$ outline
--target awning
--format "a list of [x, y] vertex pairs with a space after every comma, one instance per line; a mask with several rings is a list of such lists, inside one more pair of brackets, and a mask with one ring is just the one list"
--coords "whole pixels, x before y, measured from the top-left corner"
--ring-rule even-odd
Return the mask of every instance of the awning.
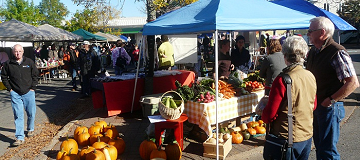
[[122, 28], [120, 33], [123, 34], [132, 34], [141, 33], [139, 32], [143, 29], [141, 28]]

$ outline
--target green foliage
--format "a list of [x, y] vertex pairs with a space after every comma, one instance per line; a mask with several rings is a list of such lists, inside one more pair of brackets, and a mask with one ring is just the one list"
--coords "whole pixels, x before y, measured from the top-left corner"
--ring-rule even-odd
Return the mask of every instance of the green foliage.
[[5, 7], [1, 7], [0, 10], [0, 16], [4, 18], [5, 21], [10, 21], [8, 20], [15, 19], [36, 26], [40, 24], [41, 21], [45, 18], [34, 5], [33, 0], [30, 4], [28, 1], [22, 0], [7, 0], [6, 3]]
[[191, 100], [194, 98], [194, 93], [192, 89], [187, 85], [184, 85], [182, 86], [179, 81], [177, 81], [176, 79], [175, 84], [177, 88], [176, 92], [178, 92], [181, 96], [183, 98], [184, 102], [188, 102], [186, 101]]
[[62, 22], [69, 13], [69, 12], [65, 5], [58, 0], [42, 0], [39, 5], [38, 7], [41, 14], [43, 14], [45, 18], [41, 23], [44, 24], [49, 24], [53, 26], [58, 27], [62, 26], [61, 22]]
[[342, 9], [337, 12], [341, 18], [342, 18], [349, 23], [354, 26], [358, 26], [360, 22], [360, 0], [350, 0], [343, 3]]
[[197, 1], [198, 0], [153, 0], [154, 8], [156, 9], [157, 13], [157, 17], [158, 17], [166, 13], [171, 11], [182, 7]]

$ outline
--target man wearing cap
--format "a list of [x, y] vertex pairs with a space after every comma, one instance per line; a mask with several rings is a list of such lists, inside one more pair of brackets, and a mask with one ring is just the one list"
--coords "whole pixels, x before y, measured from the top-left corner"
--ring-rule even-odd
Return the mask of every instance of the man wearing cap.
[[90, 47], [90, 43], [88, 41], [84, 41], [84, 45], [82, 49], [80, 49], [79, 60], [80, 69], [80, 73], [82, 77], [83, 82], [81, 87], [83, 95], [86, 96], [90, 96], [91, 93], [90, 78], [94, 78], [96, 74], [100, 69], [100, 61], [98, 56], [96, 52]]
[[4, 85], [10, 93], [11, 103], [15, 120], [15, 133], [16, 141], [11, 146], [18, 146], [22, 144], [25, 140], [24, 127], [24, 109], [27, 114], [27, 136], [29, 137], [33, 136], [34, 126], [36, 113], [35, 92], [36, 87], [38, 82], [38, 70], [35, 65], [33, 61], [29, 58], [23, 56], [24, 52], [23, 47], [19, 44], [15, 44], [12, 50], [13, 58], [9, 61], [5, 62], [1, 72], [1, 78]]
[[232, 51], [231, 56], [231, 61], [232, 63], [235, 67], [236, 68], [242, 71], [246, 71], [246, 72], [250, 69], [251, 65], [251, 57], [248, 50], [244, 48], [245, 44], [245, 37], [241, 35], [239, 35], [236, 39], [236, 48]]
[[173, 47], [169, 42], [168, 36], [166, 35], [161, 35], [161, 39], [162, 43], [160, 46], [158, 50], [159, 62], [159, 70], [171, 70], [171, 67], [174, 66], [174, 52]]

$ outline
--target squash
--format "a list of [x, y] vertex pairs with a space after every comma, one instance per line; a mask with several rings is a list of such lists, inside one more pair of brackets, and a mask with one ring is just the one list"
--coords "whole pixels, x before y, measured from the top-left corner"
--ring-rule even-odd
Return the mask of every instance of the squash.
[[89, 141], [90, 145], [93, 145], [96, 141], [97, 143], [98, 137], [102, 137], [103, 135], [102, 134], [98, 134], [96, 131], [94, 134], [90, 136]]
[[254, 129], [255, 129], [257, 134], [265, 134], [266, 132], [266, 131], [265, 127], [256, 126]]
[[119, 134], [115, 126], [110, 124], [106, 127], [105, 126], [104, 133], [106, 133], [106, 135], [112, 139], [119, 135]]
[[110, 145], [114, 146], [117, 150], [118, 155], [120, 155], [124, 152], [125, 148], [126, 144], [125, 146], [125, 142], [122, 138], [118, 137], [114, 138], [116, 139], [110, 139], [108, 143]]
[[63, 159], [60, 160], [80, 160], [79, 156], [76, 154], [71, 154], [72, 150], [72, 148], [71, 148], [68, 154], [61, 158]]
[[98, 125], [92, 124], [90, 128], [89, 127], [88, 131], [91, 136], [96, 133], [99, 133], [100, 134], [102, 130], [102, 127]]
[[[62, 142], [60, 146], [60, 148], [63, 148], [65, 152], [69, 153], [68, 154], [77, 154], [78, 152], [78, 146], [77, 142], [73, 139], [72, 139], [67, 136], [67, 139]], [[70, 153], [70, 149], [72, 148], [72, 152]]]
[[110, 136], [109, 138], [105, 132], [105, 135], [100, 137], [100, 141], [107, 143], [109, 142], [110, 138]]
[[99, 121], [94, 122], [94, 124], [100, 126], [101, 130], [100, 132], [101, 134], [104, 133], [104, 129], [107, 127], [107, 123], [104, 121], [99, 119], [101, 118], [98, 118], [98, 120]]
[[251, 136], [249, 133], [250, 132], [244, 131], [242, 133], [243, 137], [245, 140], [249, 140]]
[[56, 160], [60, 160], [68, 153], [65, 151], [63, 150], [65, 149], [61, 148], [61, 150], [57, 153]]
[[243, 123], [242, 123], [240, 127], [242, 132], [243, 131], [244, 131], [248, 129], [247, 124]]
[[93, 147], [98, 150], [100, 150], [106, 147], [106, 143], [101, 141], [100, 142], [100, 137], [98, 137], [98, 141], [93, 144], [92, 147]]
[[105, 155], [101, 151], [94, 149], [94, 150], [86, 155], [86, 160], [105, 160]]
[[252, 128], [248, 128], [247, 131], [248, 131], [250, 135], [256, 135], [256, 130]]
[[243, 139], [242, 133], [241, 135], [238, 131], [235, 131], [231, 133], [232, 139], [232, 143], [234, 144], [238, 144], [242, 143]]
[[79, 126], [75, 129], [74, 134], [74, 138], [77, 142], [78, 140], [77, 138], [79, 134], [83, 132], [83, 131], [88, 132], [88, 128], [85, 126]]
[[118, 155], [118, 153], [116, 147], [111, 145], [106, 144], [106, 147], [104, 147], [108, 150], [111, 160], [116, 160]]
[[144, 140], [140, 145], [139, 150], [140, 155], [143, 160], [150, 160], [150, 155], [152, 151], [157, 149], [157, 147], [155, 143], [148, 138], [148, 139]]
[[158, 148], [158, 149], [153, 150], [150, 155], [150, 158], [151, 160], [157, 158], [167, 159], [166, 153], [165, 151], [161, 149], [161, 144]]
[[81, 151], [80, 150], [79, 155], [81, 160], [85, 160], [86, 159], [86, 155], [94, 150], [95, 148], [91, 146], [85, 146], [87, 147], [83, 147]]
[[169, 144], [165, 147], [166, 157], [167, 155], [167, 160], [180, 160], [182, 155], [182, 151], [180, 147], [177, 143], [170, 142], [170, 144]]
[[91, 135], [87, 132], [85, 132], [85, 128], [82, 133], [78, 135], [78, 140], [77, 140], [79, 145], [81, 146], [85, 146], [89, 145], [90, 141], [89, 142], [90, 136]]
[[105, 148], [103, 148], [102, 150], [103, 154], [104, 152], [105, 160], [111, 160], [110, 154], [109, 153], [107, 149]]

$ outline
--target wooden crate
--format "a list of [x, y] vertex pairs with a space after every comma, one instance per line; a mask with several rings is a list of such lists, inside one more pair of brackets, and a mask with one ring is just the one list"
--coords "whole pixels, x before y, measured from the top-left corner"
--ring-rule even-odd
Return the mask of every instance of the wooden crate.
[[[225, 143], [221, 144], [220, 142], [219, 145], [219, 158], [221, 159], [225, 159], [225, 158], [232, 148], [232, 137], [230, 137]], [[216, 144], [212, 144], [205, 142], [203, 143], [204, 149], [204, 151], [203, 156], [206, 157], [212, 158], [216, 158]]]

